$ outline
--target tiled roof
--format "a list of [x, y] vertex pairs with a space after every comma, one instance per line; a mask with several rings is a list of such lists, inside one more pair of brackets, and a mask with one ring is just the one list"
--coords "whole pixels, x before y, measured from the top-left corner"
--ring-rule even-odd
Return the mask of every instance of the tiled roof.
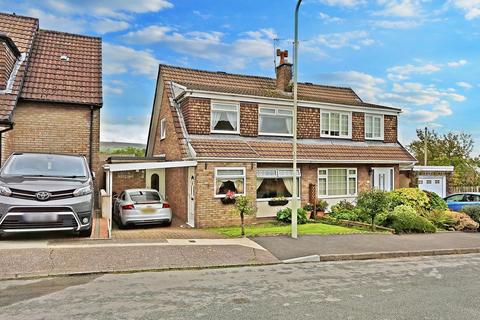
[[102, 65], [101, 38], [83, 36], [52, 31], [40, 30], [33, 47], [27, 75], [21, 97], [30, 100], [53, 101], [58, 102], [95, 105], [100, 106], [102, 102]]
[[[193, 90], [199, 90], [246, 95], [276, 98], [292, 99], [292, 94], [277, 89], [276, 84], [276, 79], [266, 77], [252, 76], [200, 70], [179, 67], [166, 65], [160, 65], [160, 70], [164, 81], [172, 81]], [[351, 88], [337, 87], [306, 83], [298, 83], [298, 100], [330, 103], [398, 110], [400, 109], [363, 102]]]
[[[299, 161], [325, 162], [330, 161], [343, 161], [368, 162], [377, 161], [400, 162], [414, 162], [417, 160], [399, 144], [395, 143], [389, 144], [382, 143], [378, 144], [358, 143], [339, 143], [305, 142], [299, 141], [297, 149]], [[227, 140], [222, 140], [199, 138], [192, 138], [191, 141], [192, 146], [195, 151], [198, 158], [222, 158], [272, 160], [277, 160], [281, 159], [287, 161], [292, 159], [292, 146], [291, 142], [285, 141], [275, 141], [258, 139], [254, 140], [237, 139]]]
[[[0, 32], [11, 39], [22, 54], [26, 54], [27, 59], [30, 52], [33, 40], [38, 27], [38, 19], [14, 15], [0, 13]], [[4, 93], [0, 93], [0, 121], [9, 121], [10, 119], [11, 113], [15, 106], [19, 96], [20, 89], [24, 79], [25, 71], [27, 60], [25, 60], [20, 66], [15, 77], [12, 90]]]
[[[12, 90], [0, 92], [0, 121], [10, 122], [12, 112], [19, 98], [40, 101], [45, 101], [102, 106], [101, 39], [51, 31], [39, 30], [39, 20], [35, 18], [20, 16], [13, 14], [0, 13], [0, 34], [5, 34], [11, 39], [25, 58], [16, 72]], [[69, 61], [60, 60], [61, 55], [69, 56]]]

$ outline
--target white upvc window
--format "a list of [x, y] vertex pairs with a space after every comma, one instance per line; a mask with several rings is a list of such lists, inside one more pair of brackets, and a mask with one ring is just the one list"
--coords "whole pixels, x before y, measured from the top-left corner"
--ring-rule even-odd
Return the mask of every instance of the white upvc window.
[[321, 137], [326, 137], [351, 138], [351, 114], [349, 113], [328, 111], [321, 111]]
[[214, 187], [214, 196], [220, 198], [224, 197], [229, 191], [233, 192], [237, 195], [245, 195], [245, 185], [246, 181], [245, 168], [241, 167], [223, 167], [219, 168], [215, 168]]
[[378, 115], [366, 114], [365, 117], [365, 139], [378, 140], [383, 140], [384, 136], [384, 120], [383, 115]]
[[[268, 201], [273, 198], [280, 197], [291, 199], [293, 194], [293, 170], [288, 168], [263, 168], [257, 169], [256, 182], [256, 186], [257, 200], [262, 201]], [[298, 199], [300, 196], [300, 179], [301, 173], [300, 169], [297, 169], [297, 191]]]
[[167, 124], [166, 118], [162, 118], [160, 122], [160, 139], [162, 140], [166, 138]]
[[293, 136], [293, 110], [288, 108], [270, 107], [259, 107], [259, 134], [263, 135], [286, 136]]
[[357, 195], [357, 168], [318, 168], [318, 198], [333, 197], [348, 197]]
[[240, 106], [238, 103], [220, 102], [216, 102], [212, 101], [211, 106], [211, 133], [219, 133], [240, 134]]

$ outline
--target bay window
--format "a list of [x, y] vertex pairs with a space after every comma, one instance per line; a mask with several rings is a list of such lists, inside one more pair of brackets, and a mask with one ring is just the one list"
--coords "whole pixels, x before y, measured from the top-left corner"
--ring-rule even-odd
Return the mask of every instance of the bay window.
[[336, 137], [347, 138], [351, 137], [351, 117], [349, 113], [322, 111], [321, 114], [321, 137]]
[[365, 138], [374, 140], [375, 139], [382, 140], [383, 138], [383, 116], [381, 115], [371, 115], [367, 114], [366, 116], [365, 114]]
[[318, 197], [343, 196], [355, 196], [357, 193], [357, 168], [319, 168], [318, 171]]
[[215, 193], [215, 197], [221, 197], [225, 196], [229, 192], [233, 192], [237, 195], [245, 195], [245, 179], [246, 181], [245, 172], [245, 168], [233, 168], [227, 167], [225, 168], [215, 168], [215, 178], [214, 183]]
[[[291, 198], [293, 194], [293, 169], [279, 169], [263, 168], [261, 169], [257, 169], [257, 178], [256, 185], [257, 199], [270, 199], [278, 197]], [[299, 169], [297, 169], [297, 195], [300, 196], [300, 177], [301, 173]]]
[[212, 102], [211, 107], [211, 133], [239, 133], [239, 104], [233, 103], [216, 102]]
[[293, 135], [293, 110], [289, 109], [272, 107], [259, 107], [259, 134], [270, 135], [282, 135], [289, 136]]

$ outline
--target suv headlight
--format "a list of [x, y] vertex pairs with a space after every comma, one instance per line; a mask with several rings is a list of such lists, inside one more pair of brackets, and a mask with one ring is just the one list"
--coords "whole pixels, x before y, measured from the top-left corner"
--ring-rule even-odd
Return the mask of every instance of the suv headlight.
[[90, 186], [85, 186], [87, 187], [83, 187], [76, 189], [73, 193], [73, 195], [77, 197], [77, 196], [81, 196], [91, 194], [92, 192], [92, 187]]
[[11, 196], [12, 192], [11, 191], [8, 187], [2, 186], [0, 186], [0, 195], [6, 196], [8, 196], [6, 197]]

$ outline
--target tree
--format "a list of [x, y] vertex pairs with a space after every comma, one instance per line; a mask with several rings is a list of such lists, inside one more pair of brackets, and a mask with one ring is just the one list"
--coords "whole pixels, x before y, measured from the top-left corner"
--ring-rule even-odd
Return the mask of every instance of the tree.
[[239, 196], [235, 198], [235, 205], [233, 210], [232, 210], [235, 214], [239, 214], [241, 219], [241, 233], [242, 237], [245, 237], [245, 231], [244, 220], [245, 216], [250, 215], [251, 215], [255, 212], [255, 208], [253, 204], [253, 202], [249, 197], [245, 196]]
[[364, 214], [368, 215], [371, 219], [371, 227], [373, 231], [375, 228], [375, 219], [378, 215], [386, 213], [389, 204], [389, 200], [386, 192], [377, 189], [373, 189], [373, 190], [360, 193], [357, 200], [357, 206]]

